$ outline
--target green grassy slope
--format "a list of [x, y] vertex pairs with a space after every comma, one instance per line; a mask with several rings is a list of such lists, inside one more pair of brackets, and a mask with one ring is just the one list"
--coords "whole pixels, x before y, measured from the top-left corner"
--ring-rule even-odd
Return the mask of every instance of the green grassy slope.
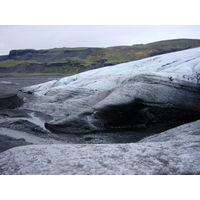
[[104, 48], [90, 48], [86, 47], [74, 48], [58, 48], [42, 50], [35, 50], [31, 49], [21, 50], [12, 50], [8, 56], [0, 56], [0, 73], [3, 74], [59, 74], [71, 75], [84, 71], [97, 68], [140, 59], [148, 57], [165, 53], [197, 47], [200, 47], [200, 40], [190, 39], [178, 39], [174, 40], [169, 40], [156, 42], [143, 45], [143, 44], [136, 45], [130, 46], [119, 46]]

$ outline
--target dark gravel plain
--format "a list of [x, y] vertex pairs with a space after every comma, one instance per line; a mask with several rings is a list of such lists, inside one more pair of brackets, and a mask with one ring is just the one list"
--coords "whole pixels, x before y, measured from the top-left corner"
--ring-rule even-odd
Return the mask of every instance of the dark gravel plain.
[[20, 88], [25, 87], [33, 85], [42, 83], [53, 80], [58, 79], [63, 77], [65, 76], [57, 75], [31, 75], [29, 76], [0, 76], [0, 95], [7, 94], [16, 93], [20, 96], [22, 96], [25, 94], [21, 92], [20, 93], [19, 89], [22, 89]]

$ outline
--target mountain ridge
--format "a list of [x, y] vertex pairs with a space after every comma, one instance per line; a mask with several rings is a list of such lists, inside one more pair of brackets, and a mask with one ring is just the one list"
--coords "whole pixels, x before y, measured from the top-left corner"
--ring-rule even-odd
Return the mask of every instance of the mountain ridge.
[[123, 46], [103, 47], [80, 47], [70, 48], [64, 47], [62, 48], [44, 49], [39, 50], [31, 49], [11, 50], [9, 55], [0, 56], [0, 72], [2, 75], [7, 74], [13, 75], [42, 74], [58, 74], [71, 75], [79, 73], [85, 71], [101, 67], [107, 66], [111, 66], [116, 64], [123, 63], [149, 57], [166, 53], [198, 47], [200, 47], [200, 39], [175, 39], [173, 40], [169, 40], [159, 41], [151, 43], [145, 44], [137, 44], [130, 46]]

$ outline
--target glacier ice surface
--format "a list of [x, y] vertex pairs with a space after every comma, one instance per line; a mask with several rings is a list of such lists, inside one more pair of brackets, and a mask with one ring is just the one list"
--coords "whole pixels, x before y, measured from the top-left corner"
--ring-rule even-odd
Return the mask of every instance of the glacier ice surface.
[[[99, 131], [105, 129], [106, 124], [111, 122], [104, 122], [106, 109], [127, 104], [134, 102], [141, 101], [143, 106], [165, 107], [171, 109], [178, 109], [194, 111], [199, 111], [199, 102], [200, 97], [199, 90], [199, 82], [198, 78], [200, 58], [200, 48], [185, 50], [156, 56], [139, 60], [96, 69], [84, 72], [71, 76], [28, 87], [22, 89], [21, 91], [33, 93], [36, 97], [33, 101], [25, 103], [23, 107], [31, 110], [43, 112], [52, 116], [53, 120], [46, 125], [49, 129], [54, 130], [56, 129], [62, 132], [76, 132]], [[145, 114], [145, 118], [155, 115], [142, 108], [138, 111], [136, 108], [136, 113]], [[118, 113], [122, 111], [120, 109]]]
[[145, 174], [149, 175], [156, 174], [167, 174], [171, 175], [186, 174], [200, 174], [199, 164], [200, 166], [200, 121], [196, 121], [167, 131], [155, 136], [147, 138], [138, 143], [122, 144], [81, 144], [69, 144], [37, 145], [31, 145], [20, 147], [16, 147], [1, 153], [0, 154], [0, 174], [15, 174], [20, 175], [24, 174], [49, 175], [101, 175], [132, 175], [137, 174], [141, 175]]

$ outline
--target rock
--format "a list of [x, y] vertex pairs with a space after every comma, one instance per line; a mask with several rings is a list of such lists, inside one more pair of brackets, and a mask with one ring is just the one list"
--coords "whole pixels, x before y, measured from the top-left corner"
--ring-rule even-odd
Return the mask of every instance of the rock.
[[19, 56], [22, 56], [26, 54], [30, 53], [34, 54], [38, 52], [37, 51], [33, 49], [26, 49], [24, 50], [11, 50], [8, 56], [8, 59], [14, 59]]
[[17, 94], [6, 94], [4, 95], [0, 95], [0, 109], [12, 109], [22, 106], [24, 102], [22, 99], [17, 96]]

